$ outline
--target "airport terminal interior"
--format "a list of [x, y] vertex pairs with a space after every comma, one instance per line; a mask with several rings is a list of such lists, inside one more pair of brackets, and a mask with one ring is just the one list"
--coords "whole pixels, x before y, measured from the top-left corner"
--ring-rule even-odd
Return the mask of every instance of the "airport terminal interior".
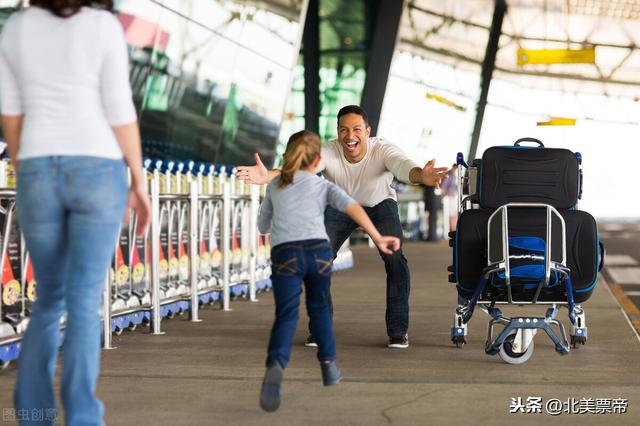
[[[129, 55], [129, 78], [142, 141], [143, 164], [151, 206], [151, 225], [143, 235], [137, 235], [138, 218], [132, 211], [113, 245], [113, 259], [103, 285], [101, 308], [101, 363], [96, 395], [105, 405], [104, 423], [111, 425], [492, 425], [510, 422], [521, 424], [639, 425], [640, 419], [640, 205], [634, 162], [640, 158], [640, 0], [115, 0], [113, 10], [123, 31]], [[284, 268], [272, 262], [271, 237], [258, 231], [258, 216], [267, 185], [247, 183], [236, 174], [239, 166], [254, 166], [256, 152], [268, 169], [281, 168], [289, 136], [305, 128], [318, 134], [324, 148], [340, 137], [337, 112], [347, 105], [359, 105], [367, 112], [371, 135], [396, 146], [421, 169], [430, 160], [450, 170], [437, 187], [407, 183], [395, 176], [389, 187], [402, 228], [402, 251], [410, 272], [408, 341], [395, 347], [385, 326], [391, 268], [363, 228], [357, 228], [334, 255], [331, 291], [337, 358], [343, 377], [338, 385], [324, 387], [315, 347], [309, 345], [304, 293], [288, 366], [284, 370], [279, 408], [274, 412], [260, 408], [265, 362], [275, 310], [273, 277]], [[62, 356], [58, 357], [56, 409], [29, 412], [15, 407], [13, 398], [23, 338], [38, 292], [34, 269], [16, 217], [16, 172], [6, 151], [0, 161], [0, 261], [2, 268], [0, 315], [0, 424], [67, 424], [59, 390]], [[9, 17], [30, 6], [28, 1], [0, 0], [0, 32]], [[60, 321], [60, 354], [64, 353], [65, 316]]]

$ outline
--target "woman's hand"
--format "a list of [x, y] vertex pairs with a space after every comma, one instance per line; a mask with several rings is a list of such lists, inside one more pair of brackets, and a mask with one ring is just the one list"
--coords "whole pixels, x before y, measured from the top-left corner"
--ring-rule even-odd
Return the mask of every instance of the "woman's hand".
[[380, 251], [386, 254], [391, 254], [396, 251], [400, 248], [400, 242], [399, 238], [391, 236], [381, 236], [376, 240], [374, 240], [375, 245], [377, 246]]
[[133, 183], [129, 190], [128, 199], [128, 207], [133, 209], [137, 216], [136, 236], [143, 236], [149, 226], [151, 219], [151, 205], [147, 193], [146, 188], [144, 184], [139, 184], [133, 185]]

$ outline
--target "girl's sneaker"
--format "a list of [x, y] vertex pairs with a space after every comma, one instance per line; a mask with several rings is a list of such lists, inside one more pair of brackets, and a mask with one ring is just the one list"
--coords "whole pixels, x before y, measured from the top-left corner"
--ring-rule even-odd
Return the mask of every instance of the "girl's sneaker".
[[321, 361], [321, 368], [323, 384], [325, 386], [337, 385], [341, 381], [342, 375], [340, 371], [337, 366], [335, 361]]
[[268, 367], [265, 373], [262, 385], [260, 399], [260, 405], [263, 410], [269, 412], [274, 412], [279, 408], [280, 402], [280, 391], [283, 374], [283, 368], [276, 361], [272, 366]]

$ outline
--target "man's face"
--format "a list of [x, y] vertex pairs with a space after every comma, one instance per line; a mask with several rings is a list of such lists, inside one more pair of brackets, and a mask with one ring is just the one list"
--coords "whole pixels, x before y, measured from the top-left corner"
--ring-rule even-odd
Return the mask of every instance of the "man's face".
[[366, 152], [366, 142], [370, 134], [371, 129], [364, 121], [363, 117], [354, 113], [350, 113], [340, 117], [338, 125], [338, 138], [343, 148], [346, 159], [350, 161], [360, 161], [364, 156]]

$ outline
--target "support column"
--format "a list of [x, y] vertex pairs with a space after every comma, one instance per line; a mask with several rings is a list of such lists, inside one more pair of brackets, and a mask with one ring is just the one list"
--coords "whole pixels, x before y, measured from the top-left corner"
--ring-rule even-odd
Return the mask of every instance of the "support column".
[[320, 65], [319, 50], [320, 46], [319, 29], [319, 0], [309, 0], [303, 36], [303, 46], [304, 76], [305, 84], [304, 88], [305, 100], [305, 129], [318, 133], [319, 129], [320, 103], [320, 93], [319, 89], [320, 81], [319, 73]]
[[488, 41], [484, 60], [482, 65], [481, 78], [481, 90], [476, 110], [476, 114], [468, 156], [468, 160], [471, 161], [475, 158], [478, 146], [484, 114], [487, 102], [488, 94], [493, 72], [495, 67], [495, 62], [503, 20], [507, 10], [507, 5], [505, 0], [495, 0], [495, 7]]
[[404, 4], [404, 0], [397, 0], [391, 1], [379, 0], [377, 10], [377, 14], [371, 37], [371, 42], [369, 48], [365, 82], [360, 105], [366, 110], [369, 117], [369, 123], [372, 129], [372, 136], [376, 135], [392, 59], [394, 53], [396, 41]]

